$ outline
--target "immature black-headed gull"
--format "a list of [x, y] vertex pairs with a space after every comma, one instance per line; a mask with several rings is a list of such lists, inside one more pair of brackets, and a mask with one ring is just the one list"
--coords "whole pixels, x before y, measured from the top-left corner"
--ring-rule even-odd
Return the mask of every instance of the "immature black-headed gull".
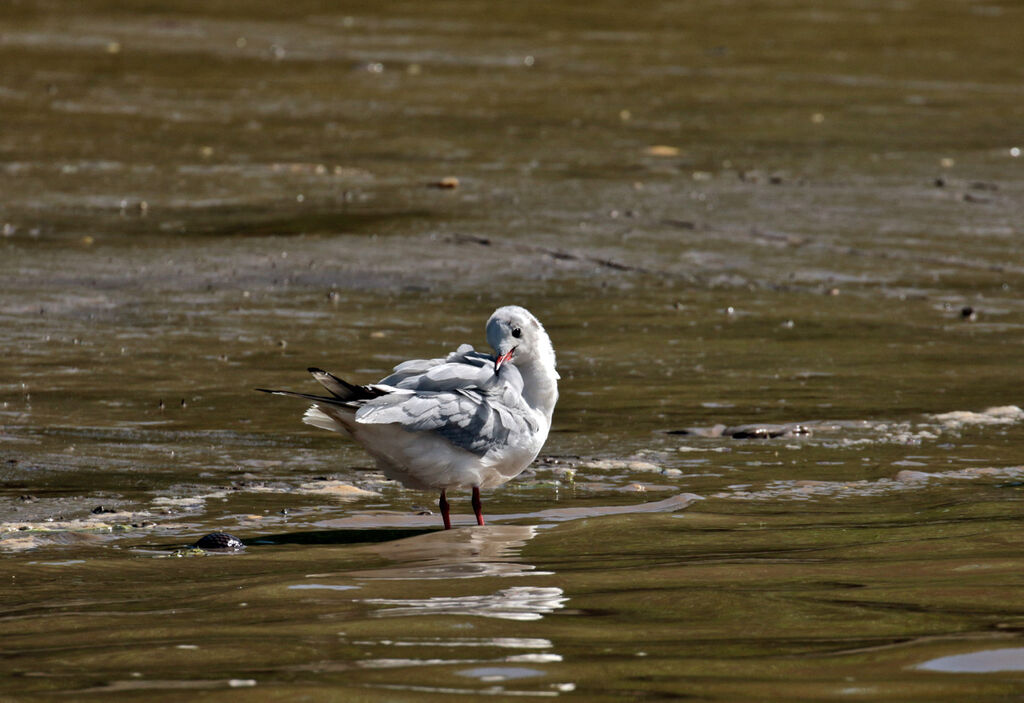
[[407, 361], [395, 367], [392, 374], [377, 383], [364, 386], [354, 385], [320, 369], [310, 368], [313, 377], [330, 393], [329, 397], [282, 390], [257, 389], [265, 392], [299, 397], [315, 401], [302, 418], [305, 423], [331, 431], [348, 433], [368, 451], [385, 475], [411, 488], [440, 490], [439, 505], [445, 529], [451, 528], [446, 490], [471, 487], [473, 508], [479, 525], [484, 525], [479, 489], [498, 486], [519, 475], [536, 457], [547, 438], [558, 394], [554, 347], [540, 322], [527, 310], [516, 305], [497, 308], [486, 324], [486, 339], [495, 352], [493, 356], [478, 352], [466, 343], [445, 358]]

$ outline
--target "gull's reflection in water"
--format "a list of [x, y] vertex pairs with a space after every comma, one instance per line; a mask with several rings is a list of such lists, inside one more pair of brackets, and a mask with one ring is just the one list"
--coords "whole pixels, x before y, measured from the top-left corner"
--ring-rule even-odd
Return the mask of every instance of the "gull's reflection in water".
[[[699, 496], [682, 494], [663, 500], [624, 506], [597, 506], [563, 507], [526, 514], [490, 516], [493, 521], [534, 519], [546, 523], [540, 526], [495, 524], [424, 533], [396, 540], [360, 546], [355, 553], [378, 566], [344, 571], [343, 578], [359, 581], [359, 585], [343, 597], [363, 607], [343, 611], [354, 621], [350, 631], [338, 633], [345, 644], [359, 648], [358, 658], [339, 663], [340, 670], [370, 672], [363, 686], [415, 694], [557, 697], [577, 689], [553, 638], [567, 626], [556, 619], [574, 613], [566, 608], [570, 599], [561, 588], [551, 585], [553, 573], [524, 562], [521, 551], [531, 539], [565, 521], [630, 513], [675, 512], [692, 504]], [[368, 514], [332, 521], [329, 527], [423, 527], [425, 523], [402, 516]]]
[[394, 565], [370, 570], [350, 572], [350, 576], [374, 579], [426, 580], [533, 575], [550, 575], [550, 572], [536, 571], [534, 566], [520, 562], [520, 549], [537, 533], [537, 527], [516, 525], [492, 525], [465, 529], [441, 531], [366, 547], [371, 552], [390, 561]]
[[[493, 525], [430, 533], [361, 548], [389, 562], [381, 567], [346, 574], [362, 581], [378, 581], [377, 587], [389, 592], [356, 601], [373, 607], [370, 617], [381, 623], [379, 629], [390, 634], [383, 637], [352, 640], [351, 644], [369, 648], [373, 654], [355, 664], [363, 670], [390, 670], [404, 672], [390, 681], [375, 681], [370, 687], [417, 693], [472, 695], [553, 697], [575, 690], [575, 683], [549, 679], [553, 674], [545, 666], [563, 662], [550, 639], [540, 636], [537, 623], [565, 606], [569, 599], [559, 586], [512, 584], [489, 592], [460, 593], [459, 580], [490, 577], [552, 576], [522, 561], [521, 550], [543, 527], [516, 525]], [[399, 625], [384, 625], [386, 618], [423, 617], [461, 618], [456, 631], [464, 634], [453, 638], [450, 621], [433, 632], [421, 622], [412, 632]], [[451, 683], [439, 686], [435, 675], [414, 673], [435, 667], [446, 667]], [[495, 624], [480, 628], [490, 636], [465, 636], [478, 628], [470, 622], [477, 617], [487, 619]], [[364, 583], [365, 591], [375, 587]], [[508, 622], [499, 626], [495, 620]]]
[[564, 596], [561, 588], [520, 586], [502, 589], [493, 594], [468, 596], [436, 597], [421, 599], [362, 599], [366, 603], [393, 607], [379, 611], [380, 616], [437, 615], [441, 614], [458, 615], [471, 615], [510, 620], [528, 621], [541, 619], [545, 615], [563, 607], [568, 598]]

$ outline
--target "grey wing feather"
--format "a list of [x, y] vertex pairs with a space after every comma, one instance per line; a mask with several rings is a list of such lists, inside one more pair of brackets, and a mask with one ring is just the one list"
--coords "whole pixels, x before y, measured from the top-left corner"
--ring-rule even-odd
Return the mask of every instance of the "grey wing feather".
[[505, 365], [496, 374], [493, 365], [493, 359], [483, 355], [476, 355], [468, 358], [463, 357], [453, 361], [431, 360], [439, 362], [431, 364], [419, 373], [394, 374], [382, 380], [378, 385], [407, 390], [420, 391], [456, 391], [464, 389], [474, 389], [497, 392], [503, 384], [512, 388], [521, 393], [523, 387], [521, 374], [514, 365]]
[[513, 432], [526, 432], [534, 430], [523, 409], [521, 395], [523, 384], [521, 375], [514, 365], [505, 365], [496, 374], [493, 356], [475, 351], [471, 345], [465, 344], [444, 358], [406, 361], [395, 367], [392, 374], [366, 389], [377, 392], [388, 390], [378, 397], [360, 398], [356, 415], [357, 422], [369, 424], [397, 424], [410, 431], [434, 432], [459, 447], [480, 456], [492, 449], [508, 443]]
[[454, 352], [448, 355], [446, 361], [450, 363], [457, 362], [465, 363], [477, 366], [485, 366], [489, 365], [493, 366], [495, 359], [492, 355], [475, 351], [471, 345], [467, 344], [463, 344]]
[[431, 359], [427, 360], [412, 360], [404, 362], [394, 367], [393, 373], [382, 379], [377, 383], [380, 385], [393, 386], [397, 387], [401, 383], [407, 379], [416, 377], [426, 372], [431, 368], [440, 364], [444, 363], [444, 359]]
[[377, 384], [396, 387], [415, 388], [417, 379], [429, 373], [438, 366], [449, 364], [464, 365], [468, 368], [483, 369], [490, 366], [493, 372], [494, 357], [480, 352], [476, 352], [470, 344], [463, 344], [456, 351], [451, 353], [446, 358], [422, 359], [417, 359], [406, 361], [394, 367], [392, 374], [379, 381]]
[[435, 432], [456, 446], [481, 456], [493, 448], [508, 443], [512, 432], [529, 424], [524, 416], [509, 409], [493, 403], [478, 393], [469, 390], [454, 392], [396, 392], [366, 402], [356, 413], [356, 420], [361, 423], [382, 424], [395, 423], [410, 431], [424, 431]]

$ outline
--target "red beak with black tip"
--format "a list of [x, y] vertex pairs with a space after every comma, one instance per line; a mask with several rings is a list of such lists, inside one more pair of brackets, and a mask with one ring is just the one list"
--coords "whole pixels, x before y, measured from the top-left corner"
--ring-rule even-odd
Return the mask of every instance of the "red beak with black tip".
[[516, 350], [516, 347], [513, 347], [506, 352], [498, 356], [495, 361], [495, 372], [497, 372], [504, 363], [508, 362], [512, 359], [514, 354]]

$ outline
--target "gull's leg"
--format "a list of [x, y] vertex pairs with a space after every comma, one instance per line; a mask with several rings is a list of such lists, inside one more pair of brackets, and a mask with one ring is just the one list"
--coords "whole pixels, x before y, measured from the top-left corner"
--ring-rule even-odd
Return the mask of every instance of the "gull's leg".
[[474, 487], [472, 490], [472, 504], [477, 520], [478, 525], [484, 526], [485, 522], [482, 512], [482, 505], [480, 495], [479, 487]]
[[451, 526], [449, 510], [449, 504], [446, 498], [446, 491], [442, 488], [439, 501], [439, 508], [441, 512], [444, 525], [444, 529], [451, 529]]

